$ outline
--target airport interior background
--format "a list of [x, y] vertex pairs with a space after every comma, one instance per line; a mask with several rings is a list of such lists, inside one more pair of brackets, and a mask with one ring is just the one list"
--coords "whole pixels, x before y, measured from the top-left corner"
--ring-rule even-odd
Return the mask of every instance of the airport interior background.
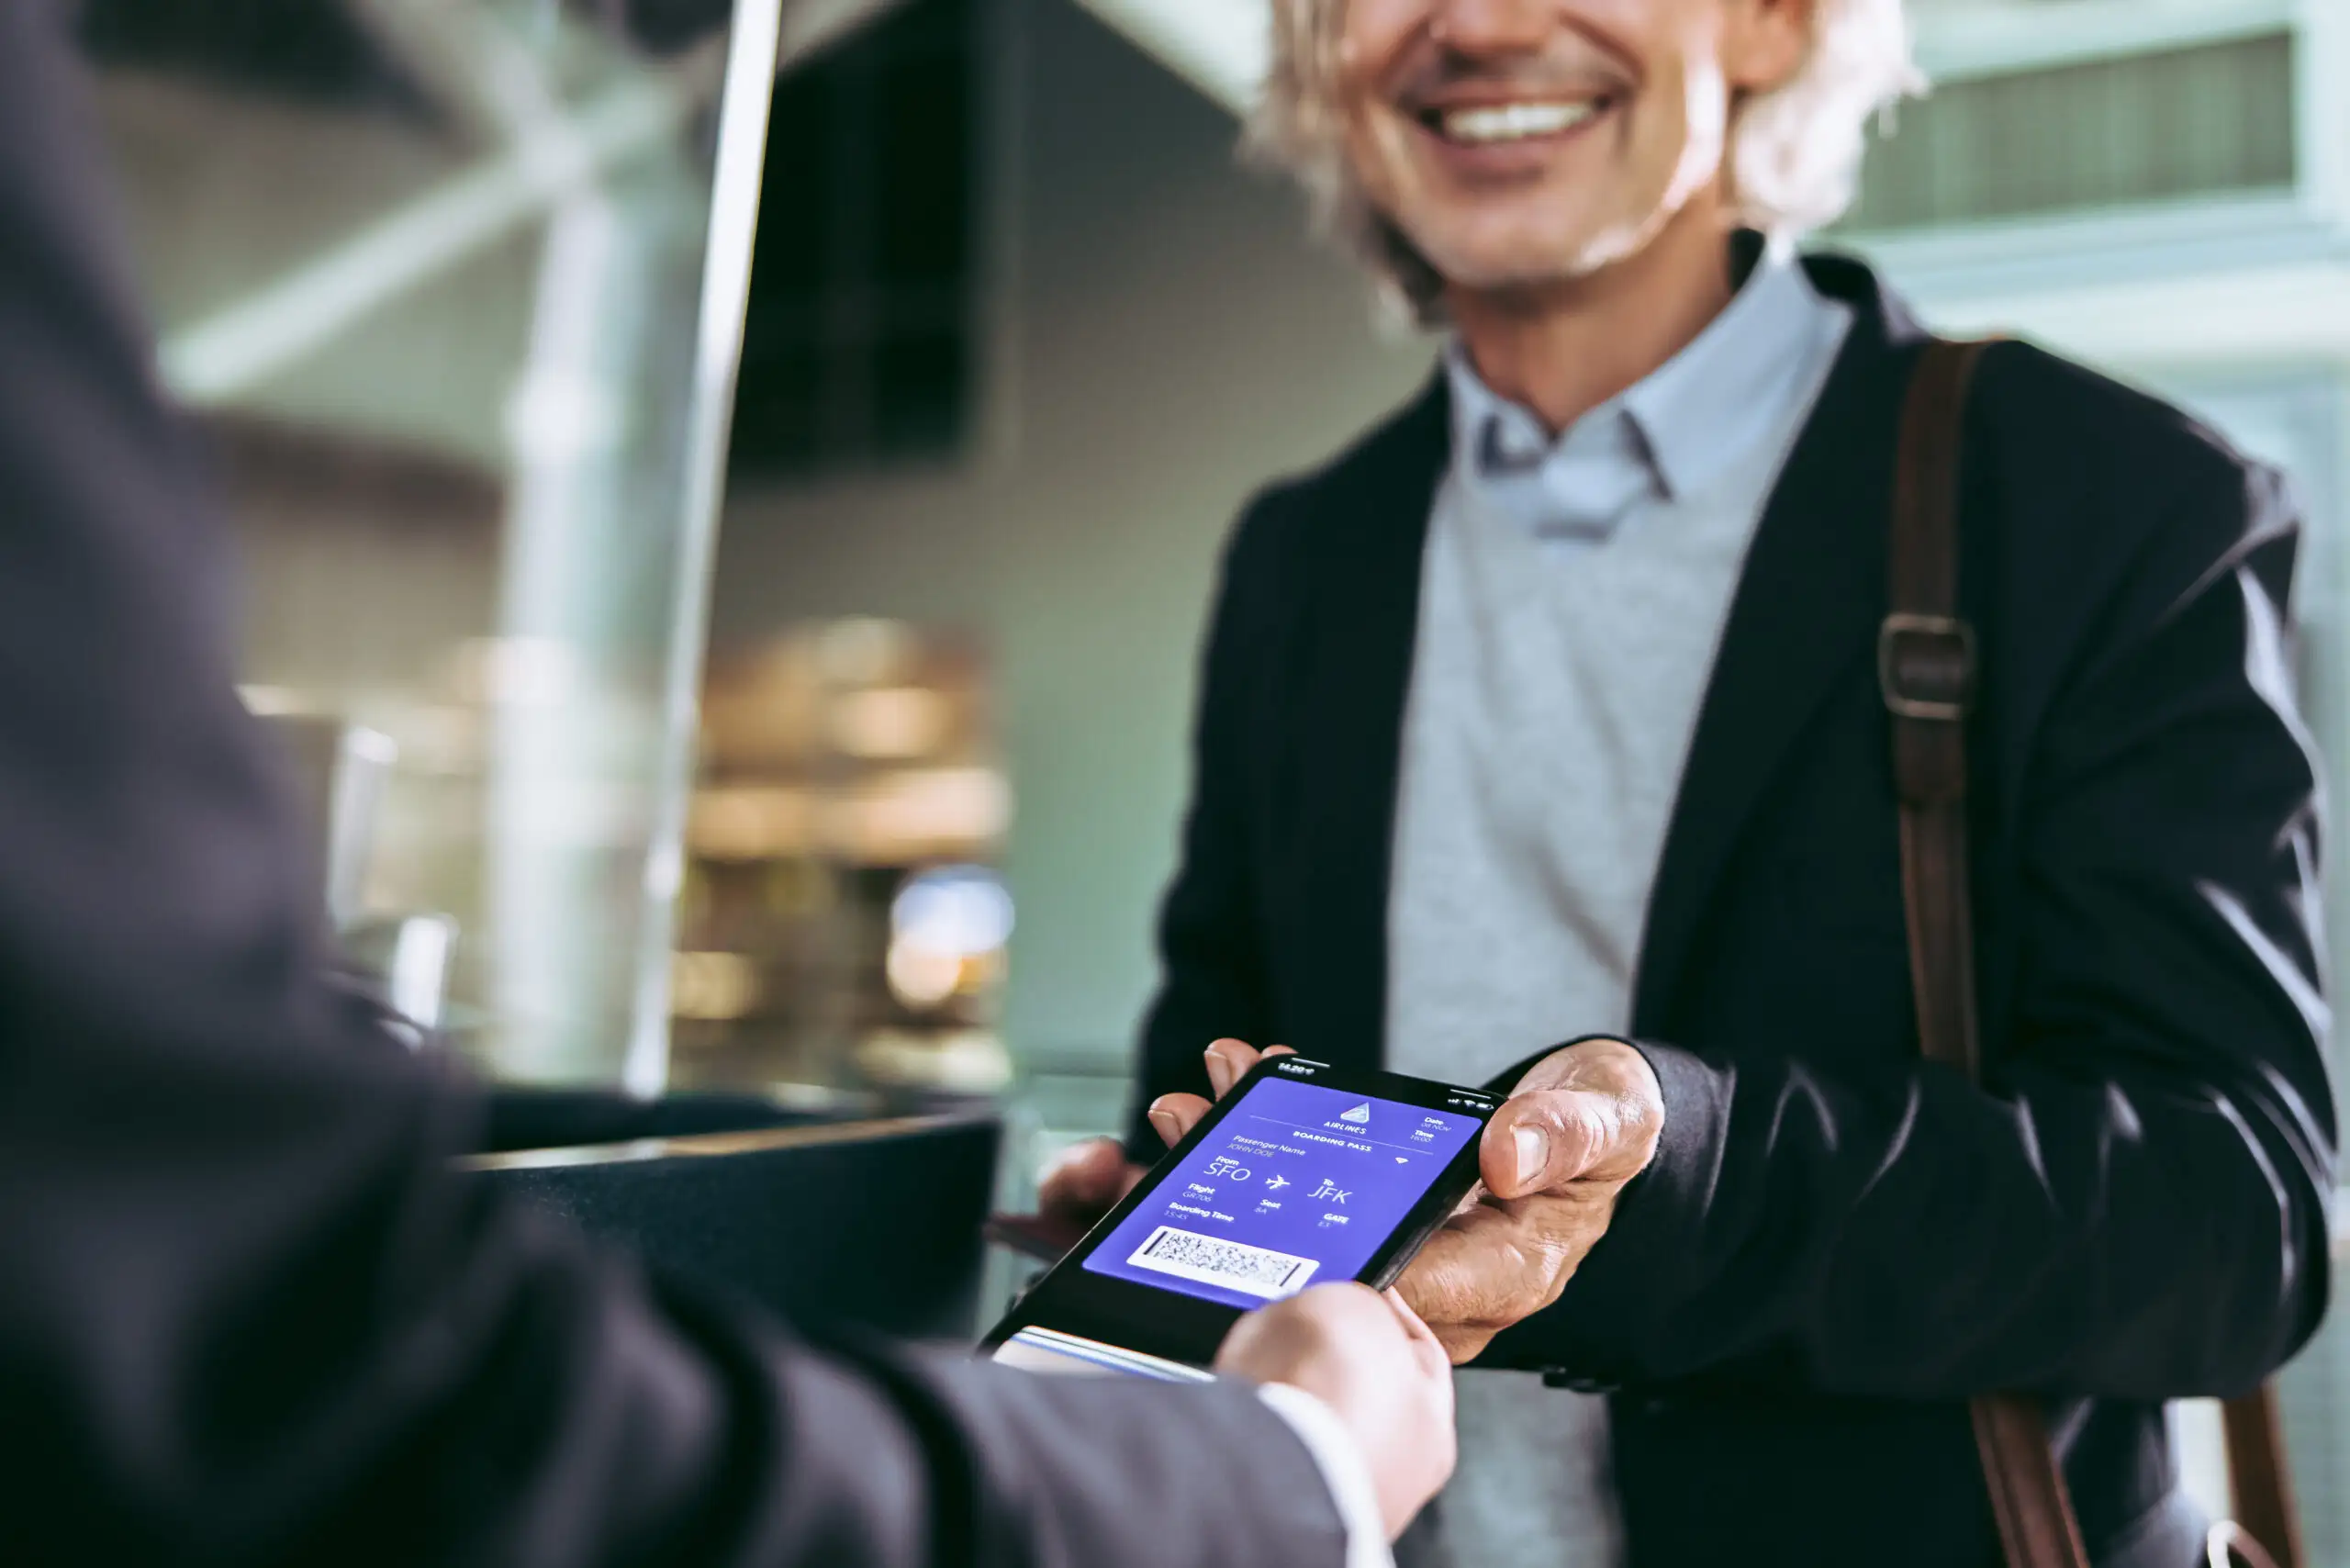
[[[1220, 537], [1252, 488], [1333, 451], [1427, 375], [1433, 344], [1380, 325], [1349, 263], [1310, 240], [1296, 194], [1235, 158], [1237, 116], [1263, 49], [1263, 0], [82, 0], [80, 25], [168, 380], [197, 422], [241, 550], [245, 690], [316, 778], [330, 906], [351, 947], [420, 1027], [501, 1081], [746, 1089], [819, 1107], [976, 1097], [1007, 1117], [1003, 1202], [1054, 1146], [1116, 1125], [1182, 798], [1193, 657]], [[2177, 398], [2298, 477], [2313, 527], [2300, 602], [2308, 711], [2337, 778], [2350, 763], [2342, 530], [2350, 515], [2350, 6], [2340, 0], [1912, 0], [1921, 57], [1939, 90], [1882, 128], [1857, 211], [1823, 242], [1871, 255], [1939, 327], [2018, 331]], [[2350, 1568], [2350, 1338], [2333, 1328], [2286, 1379], [2313, 1561]], [[2209, 1420], [2188, 1413], [2189, 1462], [2209, 1470]]]

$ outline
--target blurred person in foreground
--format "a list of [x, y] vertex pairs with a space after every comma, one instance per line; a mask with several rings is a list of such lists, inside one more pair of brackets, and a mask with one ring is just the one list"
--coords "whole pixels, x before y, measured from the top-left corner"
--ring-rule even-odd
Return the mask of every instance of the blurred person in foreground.
[[2000, 1391], [2043, 1395], [2091, 1555], [2112, 1568], [2199, 1562], [2204, 1527], [2179, 1493], [2164, 1402], [2250, 1389], [2309, 1338], [2324, 1309], [2335, 1137], [2318, 961], [2317, 786], [2293, 691], [2290, 588], [2300, 524], [2280, 482], [2169, 408], [2024, 344], [1985, 358], [1967, 424], [1960, 598], [1982, 641], [1971, 735], [1984, 1088], [1918, 1058], [1886, 711], [1877, 669], [1897, 426], [1923, 330], [1869, 267], [1791, 248], [1849, 205], [1869, 118], [1915, 85], [1898, 0], [1275, 0], [1275, 62], [1254, 131], [1400, 305], [1445, 341], [1426, 392], [1344, 454], [1256, 498], [1229, 543], [1204, 656], [1192, 806], [1161, 930], [1165, 981], [1145, 1026], [1138, 1110], [1125, 1146], [1081, 1146], [1046, 1176], [1046, 1204], [1074, 1218], [1096, 1212], [1269, 1046], [1516, 1092], [1482, 1146], [1485, 1194], [1421, 1256], [1400, 1289], [1462, 1364], [1460, 1382], [1461, 1462], [1435, 1531], [1464, 1565], [1985, 1565], [1999, 1552], [1965, 1400]]
[[1450, 1468], [1449, 1393], [1442, 1350], [1405, 1314], [1358, 1285], [1306, 1294], [1248, 1319], [1222, 1364], [1261, 1387], [1047, 1379], [879, 1346], [804, 1350], [774, 1327], [688, 1299], [450, 1171], [479, 1120], [474, 1097], [393, 1047], [323, 983], [321, 903], [256, 726], [239, 710], [221, 650], [218, 525], [196, 498], [182, 433], [162, 407], [119, 259], [96, 217], [95, 152], [50, 5], [0, 6], [0, 1557], [25, 1563], [746, 1564], [1367, 1568]]

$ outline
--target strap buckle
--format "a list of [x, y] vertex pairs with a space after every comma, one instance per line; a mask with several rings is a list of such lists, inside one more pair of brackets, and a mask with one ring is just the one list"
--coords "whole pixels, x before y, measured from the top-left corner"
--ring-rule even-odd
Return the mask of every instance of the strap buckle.
[[1881, 629], [1878, 648], [1879, 684], [1886, 707], [1899, 718], [1958, 723], [1971, 711], [1975, 689], [1976, 644], [1974, 629], [1964, 621], [1947, 616], [1897, 612], [1887, 616]]

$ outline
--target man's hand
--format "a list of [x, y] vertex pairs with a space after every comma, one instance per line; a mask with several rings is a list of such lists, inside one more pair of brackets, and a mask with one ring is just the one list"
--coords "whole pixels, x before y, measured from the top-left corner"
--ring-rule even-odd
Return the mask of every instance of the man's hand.
[[[1039, 1212], [1088, 1228], [1105, 1215], [1147, 1173], [1147, 1168], [1127, 1160], [1117, 1139], [1094, 1138], [1070, 1146], [1048, 1162], [1040, 1176]], [[1208, 1111], [1211, 1103], [1194, 1094], [1162, 1095], [1147, 1111], [1148, 1121], [1170, 1148]], [[1208, 1048], [1205, 1066], [1213, 1087], [1219, 1099], [1254, 1065], [1260, 1053], [1239, 1041], [1222, 1039]], [[1292, 1054], [1284, 1047], [1272, 1047], [1261, 1055]]]
[[1080, 1232], [1091, 1226], [1119, 1203], [1146, 1173], [1146, 1168], [1126, 1160], [1120, 1144], [1113, 1138], [1096, 1138], [1072, 1145], [1049, 1161], [1040, 1175], [1039, 1207], [1044, 1216], [1066, 1222]]
[[[1661, 1088], [1645, 1057], [1620, 1040], [1592, 1040], [1564, 1047], [1529, 1070], [1481, 1139], [1481, 1183], [1404, 1273], [1397, 1289], [1458, 1364], [1475, 1359], [1498, 1333], [1557, 1301], [1577, 1267], [1606, 1232], [1620, 1192], [1652, 1159], [1664, 1121]], [[1260, 1054], [1241, 1041], [1219, 1040], [1206, 1053], [1208, 1075], [1219, 1097], [1253, 1066]], [[1170, 1145], [1206, 1113], [1208, 1102], [1191, 1094], [1169, 1094], [1153, 1103], [1149, 1119]]]
[[1585, 1256], [1606, 1233], [1621, 1191], [1652, 1159], [1664, 1120], [1661, 1090], [1652, 1069], [1638, 1050], [1619, 1041], [1596, 1039], [1564, 1047], [1532, 1068], [1486, 1128], [1481, 1145], [1481, 1182], [1469, 1200], [1426, 1245], [1398, 1283], [1404, 1299], [1423, 1315], [1456, 1364], [1474, 1360], [1498, 1333], [1556, 1302]]
[[1366, 1462], [1392, 1541], [1449, 1479], [1456, 1458], [1452, 1383], [1444, 1350], [1428, 1329], [1401, 1301], [1357, 1284], [1330, 1284], [1311, 1289], [1241, 1316], [1219, 1352], [1215, 1369], [1261, 1383], [1287, 1383], [1316, 1397], [1341, 1419]]

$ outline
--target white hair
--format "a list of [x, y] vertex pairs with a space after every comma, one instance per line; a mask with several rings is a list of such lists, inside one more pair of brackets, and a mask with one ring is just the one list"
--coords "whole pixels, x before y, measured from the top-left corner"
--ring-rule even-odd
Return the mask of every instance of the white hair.
[[[1783, 84], [1734, 107], [1724, 170], [1731, 210], [1739, 224], [1787, 240], [1835, 221], [1855, 197], [1870, 121], [1926, 85], [1916, 66], [1902, 0], [1816, 0], [1811, 47], [1803, 65]], [[1321, 227], [1358, 254], [1391, 297], [1424, 323], [1438, 319], [1443, 280], [1388, 218], [1371, 207], [1348, 167], [1335, 87], [1345, 0], [1272, 0], [1272, 62], [1248, 129], [1248, 148], [1256, 159], [1291, 172], [1309, 191]]]

